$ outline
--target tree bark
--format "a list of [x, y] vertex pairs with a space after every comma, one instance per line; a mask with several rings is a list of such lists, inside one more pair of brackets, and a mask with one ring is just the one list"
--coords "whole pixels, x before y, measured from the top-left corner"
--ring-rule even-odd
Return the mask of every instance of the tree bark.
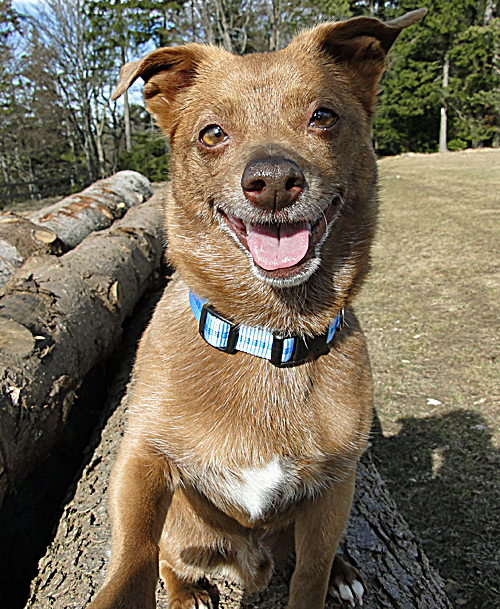
[[[6, 283], [11, 275], [22, 265], [23, 259], [18, 249], [10, 242], [0, 237], [0, 287]], [[1, 217], [0, 221], [4, 219]]]
[[[124, 117], [125, 139], [125, 149], [129, 153], [132, 147], [131, 132], [130, 112], [128, 91], [125, 91], [123, 96], [124, 106]], [[123, 39], [121, 47], [121, 55], [122, 65], [125, 65], [126, 61], [126, 41]]]
[[486, 0], [484, 15], [483, 23], [484, 25], [488, 25], [493, 17], [493, 0]]
[[190, 0], [191, 25], [191, 41], [196, 43], [197, 39], [197, 26], [195, 17], [194, 0]]
[[449, 83], [449, 58], [446, 54], [445, 62], [443, 68], [443, 81], [442, 85], [443, 93], [443, 105], [441, 108], [441, 120], [440, 124], [439, 147], [439, 152], [448, 152], [447, 143], [447, 109], [445, 96]]
[[233, 45], [231, 39], [231, 29], [232, 29], [228, 23], [226, 18], [224, 0], [214, 0], [214, 4], [216, 11], [216, 21], [219, 34], [222, 40], [223, 46], [228, 52], [232, 53], [234, 52]]
[[125, 148], [128, 153], [132, 149], [131, 130], [130, 111], [128, 95], [128, 91], [125, 91], [123, 96], [124, 102], [124, 115], [125, 137]]
[[147, 202], [131, 209], [108, 229], [91, 235], [73, 250], [62, 256], [32, 256], [9, 280], [0, 299], [0, 505], [4, 496], [47, 456], [58, 437], [69, 412], [74, 396], [85, 374], [100, 360], [110, 353], [120, 339], [122, 323], [130, 314], [160, 266], [164, 241], [161, 206], [165, 191], [160, 191]]
[[97, 94], [95, 91], [93, 97], [94, 103], [95, 125], [95, 139], [98, 161], [98, 169], [100, 178], [104, 178], [105, 174], [105, 159], [103, 147], [102, 137], [105, 124], [105, 120], [104, 111], [100, 117], [98, 104], [97, 99]]
[[153, 194], [149, 180], [138, 172], [126, 170], [119, 172], [108, 178], [96, 182], [81, 192], [66, 198], [53, 205], [33, 213], [29, 215], [29, 220], [40, 227], [52, 230], [68, 248], [73, 248], [81, 242], [90, 232], [108, 228], [116, 219], [121, 218], [130, 207], [142, 203]]
[[269, 44], [269, 51], [277, 51], [280, 49], [281, 41], [281, 0], [272, 0], [271, 13], [271, 30]]
[[[420, 544], [411, 533], [388, 494], [367, 452], [358, 467], [357, 486], [351, 517], [341, 547], [344, 556], [362, 572], [369, 589], [363, 604], [364, 609], [451, 609], [451, 605], [443, 591], [443, 582], [429, 564]], [[39, 564], [39, 571], [32, 583], [31, 596], [25, 609], [60, 609], [85, 607], [102, 584], [111, 548], [111, 538], [107, 512], [107, 489], [109, 476], [126, 424], [127, 395], [126, 394], [100, 436], [101, 440], [79, 481], [73, 498], [66, 506], [53, 542]], [[221, 578], [212, 579], [220, 591], [220, 609], [236, 609], [243, 606], [267, 609], [281, 609], [286, 606], [291, 567], [275, 574], [266, 592], [249, 596], [236, 584]], [[159, 585], [157, 591], [157, 608], [167, 609], [168, 603], [164, 589]], [[329, 595], [325, 608], [339, 607]], [[112, 410], [118, 406], [112, 401], [107, 406]], [[128, 378], [128, 374], [121, 374], [122, 381]], [[114, 388], [112, 394], [122, 394]]]
[[4, 155], [0, 153], [0, 165], [2, 169], [2, 175], [3, 179], [6, 184], [10, 181], [8, 173]]
[[9, 278], [22, 264], [24, 260], [34, 253], [60, 255], [75, 247], [79, 243], [91, 232], [107, 228], [117, 219], [121, 218], [130, 207], [141, 203], [152, 195], [151, 185], [148, 179], [140, 173], [129, 171], [122, 171], [104, 180], [100, 180], [81, 192], [70, 196], [53, 205], [33, 213], [28, 218], [12, 213], [0, 215], [0, 287], [4, 286]]

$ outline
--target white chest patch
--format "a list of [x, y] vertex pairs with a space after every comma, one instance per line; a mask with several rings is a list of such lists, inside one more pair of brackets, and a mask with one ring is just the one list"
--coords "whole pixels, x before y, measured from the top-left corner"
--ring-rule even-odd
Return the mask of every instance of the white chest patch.
[[191, 468], [191, 479], [195, 487], [223, 511], [230, 506], [236, 507], [247, 514], [250, 520], [254, 521], [264, 517], [269, 510], [274, 508], [278, 510], [285, 508], [292, 502], [306, 495], [314, 495], [319, 489], [321, 485], [307, 483], [291, 460], [275, 456], [268, 463], [249, 468], [235, 469], [212, 465], [196, 472]]
[[290, 474], [285, 472], [281, 466], [276, 456], [271, 462], [263, 466], [246, 469], [239, 472], [241, 477], [241, 483], [233, 479], [229, 485], [229, 498], [246, 511], [252, 519], [258, 519], [280, 494], [283, 487], [290, 480]]

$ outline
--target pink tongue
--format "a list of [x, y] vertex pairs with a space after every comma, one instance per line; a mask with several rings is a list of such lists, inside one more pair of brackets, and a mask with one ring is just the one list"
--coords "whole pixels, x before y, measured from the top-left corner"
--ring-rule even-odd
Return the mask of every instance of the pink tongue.
[[298, 224], [288, 225], [267, 225], [259, 224], [252, 226], [247, 235], [247, 243], [255, 263], [265, 270], [273, 270], [291, 267], [300, 262], [308, 253], [310, 230], [307, 221]]

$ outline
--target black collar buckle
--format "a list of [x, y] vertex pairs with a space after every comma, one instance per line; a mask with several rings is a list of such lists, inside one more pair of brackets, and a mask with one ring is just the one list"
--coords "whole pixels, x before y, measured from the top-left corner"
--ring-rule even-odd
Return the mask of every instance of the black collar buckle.
[[225, 347], [221, 347], [210, 344], [215, 348], [226, 353], [231, 354], [237, 353], [235, 346], [237, 342], [239, 331], [239, 325], [233, 323], [221, 315], [210, 305], [204, 304], [201, 312], [198, 329], [201, 336], [206, 342], [210, 342], [205, 337], [205, 328], [207, 317], [207, 313], [223, 322], [229, 326], [229, 330], [228, 339]]
[[[270, 362], [275, 366], [279, 368], [291, 367], [302, 364], [309, 359], [315, 359], [329, 350], [329, 345], [327, 342], [328, 332], [312, 337], [297, 336], [289, 337], [281, 337], [274, 334]], [[294, 344], [292, 354], [288, 361], [282, 362], [283, 343], [286, 338], [294, 338]]]

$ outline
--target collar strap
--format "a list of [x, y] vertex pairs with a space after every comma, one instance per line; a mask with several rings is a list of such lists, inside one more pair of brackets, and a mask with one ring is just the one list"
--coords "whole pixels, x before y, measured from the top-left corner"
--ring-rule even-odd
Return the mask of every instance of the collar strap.
[[344, 309], [340, 311], [324, 333], [311, 338], [298, 335], [285, 337], [272, 333], [260, 328], [254, 328], [241, 324], [234, 324], [216, 312], [212, 306], [208, 305], [205, 299], [197, 297], [190, 290], [189, 299], [191, 308], [194, 315], [199, 324], [199, 333], [207, 343], [224, 352], [231, 354], [241, 351], [269, 360], [272, 364], [278, 367], [287, 367], [300, 364], [306, 361], [312, 353], [317, 357], [327, 352], [331, 348], [337, 329], [341, 329], [344, 324]]

